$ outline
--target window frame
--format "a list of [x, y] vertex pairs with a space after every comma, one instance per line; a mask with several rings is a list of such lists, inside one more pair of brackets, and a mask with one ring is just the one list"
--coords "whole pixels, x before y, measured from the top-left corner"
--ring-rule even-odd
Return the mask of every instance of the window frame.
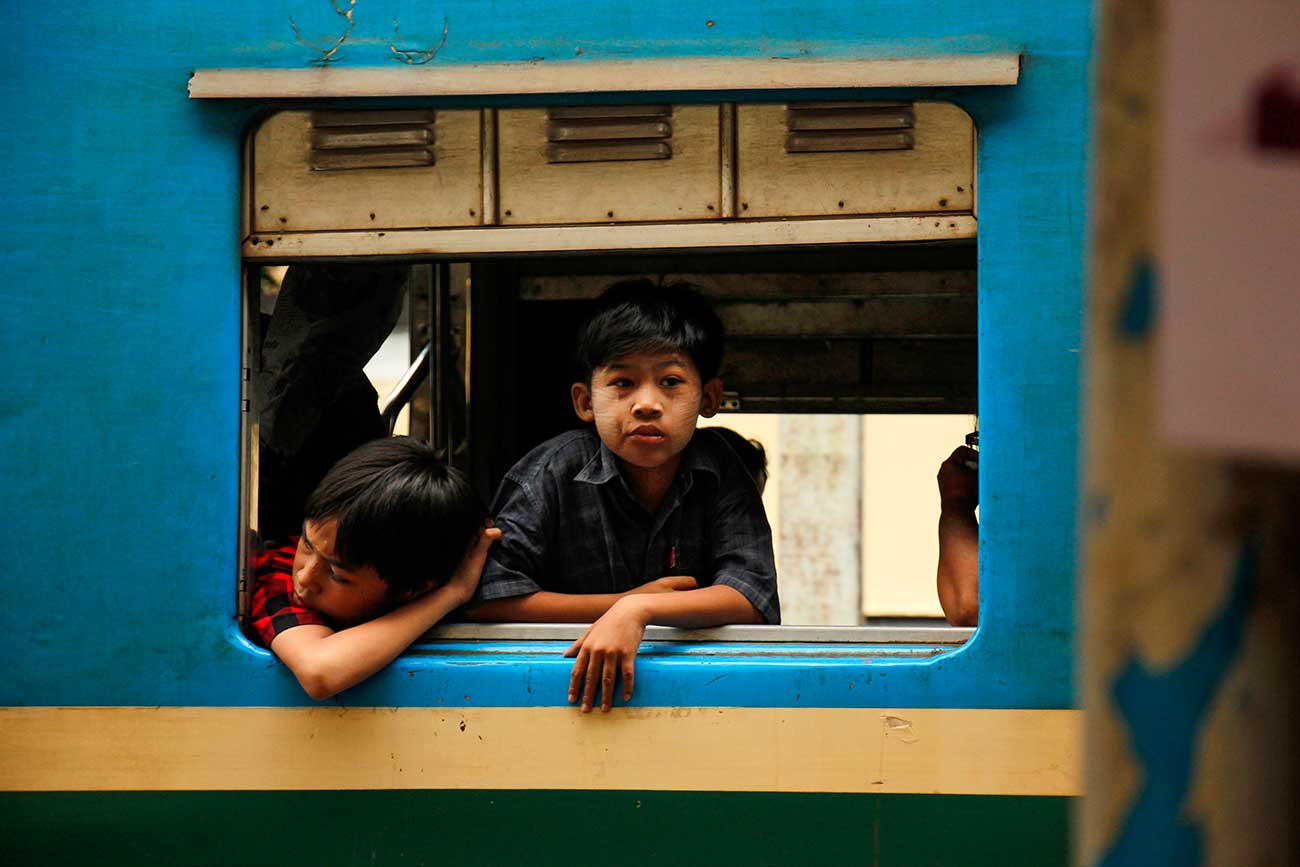
[[[250, 423], [248, 392], [250, 386], [248, 288], [260, 266], [355, 258], [396, 258], [443, 267], [449, 262], [507, 260], [523, 255], [615, 254], [632, 252], [683, 255], [706, 252], [833, 249], [842, 246], [860, 247], [894, 241], [975, 239], [979, 198], [972, 194], [971, 213], [944, 215], [942, 221], [910, 215], [808, 217], [797, 220], [757, 219], [729, 222], [688, 221], [650, 224], [534, 226], [491, 226], [378, 232], [314, 232], [295, 237], [261, 238], [244, 225], [243, 262], [245, 289], [241, 345], [244, 362], [241, 400], [240, 573], [237, 617], [244, 619], [251, 545], [256, 539], [247, 521], [250, 499], [256, 497], [255, 471], [247, 458], [250, 436], [256, 438], [256, 425]], [[739, 647], [770, 645], [788, 650], [804, 644], [815, 654], [860, 656], [870, 647], [869, 656], [933, 657], [967, 645], [979, 629], [948, 626], [936, 618], [934, 626], [726, 626], [698, 631], [649, 626], [644, 640], [648, 643], [689, 643], [700, 647], [718, 643]], [[500, 644], [517, 641], [536, 643], [575, 640], [586, 626], [574, 624], [452, 624], [436, 626], [406, 652], [417, 656], [429, 649], [468, 642], [492, 653], [500, 652]], [[978, 190], [978, 126], [971, 116], [976, 155], [972, 172], [974, 190]], [[433, 353], [429, 381], [440, 378], [439, 353]], [[935, 100], [968, 112], [961, 102], [943, 98]], [[245, 145], [246, 162], [252, 163], [251, 131]], [[245, 176], [246, 212], [253, 205]]]

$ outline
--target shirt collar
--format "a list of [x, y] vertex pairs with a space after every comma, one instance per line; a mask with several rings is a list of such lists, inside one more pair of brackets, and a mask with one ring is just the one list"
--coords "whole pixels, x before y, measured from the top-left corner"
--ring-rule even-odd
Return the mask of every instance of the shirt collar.
[[[574, 481], [600, 485], [621, 477], [618, 457], [601, 441], [598, 450], [574, 477]], [[707, 472], [720, 479], [722, 475], [722, 469], [715, 458], [708, 449], [699, 447], [698, 440], [701, 431], [697, 430], [691, 441], [684, 450], [679, 468], [679, 477], [691, 477], [697, 472]]]
[[575, 481], [593, 484], [604, 484], [620, 476], [617, 457], [600, 440], [598, 450], [574, 477]]

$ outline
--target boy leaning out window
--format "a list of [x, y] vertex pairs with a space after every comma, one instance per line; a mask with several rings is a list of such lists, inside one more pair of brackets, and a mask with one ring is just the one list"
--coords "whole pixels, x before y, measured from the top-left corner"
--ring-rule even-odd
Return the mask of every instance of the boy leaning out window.
[[250, 619], [255, 636], [286, 664], [312, 699], [322, 700], [363, 681], [387, 665], [429, 628], [473, 596], [489, 548], [501, 532], [485, 525], [485, 509], [463, 476], [440, 461], [431, 446], [407, 437], [378, 439], [359, 447], [333, 466], [308, 498], [301, 534], [283, 546], [266, 549], [257, 558]]
[[715, 432], [695, 430], [699, 418], [716, 414], [721, 398], [722, 325], [704, 300], [686, 285], [658, 286], [644, 280], [614, 285], [601, 297], [580, 332], [577, 354], [581, 369], [571, 391], [574, 410], [587, 427], [561, 435], [535, 448], [505, 475], [492, 509], [504, 537], [491, 553], [471, 616], [481, 620], [584, 622], [593, 624], [566, 652], [575, 658], [568, 698], [590, 712], [599, 692], [602, 711], [612, 707], [616, 679], [622, 677], [624, 701], [633, 695], [635, 655], [648, 623], [693, 628], [736, 623], [778, 623], [780, 618], [771, 535], [757, 487], [734, 451]]

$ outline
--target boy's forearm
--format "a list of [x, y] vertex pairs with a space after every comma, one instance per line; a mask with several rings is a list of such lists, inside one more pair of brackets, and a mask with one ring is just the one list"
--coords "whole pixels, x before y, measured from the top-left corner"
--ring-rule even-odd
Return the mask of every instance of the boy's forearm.
[[465, 601], [462, 595], [450, 587], [441, 587], [375, 619], [334, 632], [320, 632], [324, 627], [296, 627], [280, 634], [272, 643], [272, 649], [291, 669], [309, 695], [318, 700], [330, 697], [368, 678], [390, 663], [417, 639], [452, 610]]
[[685, 628], [700, 628], [731, 624], [762, 624], [766, 622], [764, 617], [743, 594], [729, 585], [713, 585], [708, 587], [671, 593], [649, 594], [629, 596], [618, 604], [634, 609], [644, 623]]
[[489, 600], [467, 611], [464, 615], [470, 620], [488, 622], [516, 622], [589, 623], [598, 619], [621, 598], [624, 594], [568, 594], [545, 591], [539, 591], [530, 594]]

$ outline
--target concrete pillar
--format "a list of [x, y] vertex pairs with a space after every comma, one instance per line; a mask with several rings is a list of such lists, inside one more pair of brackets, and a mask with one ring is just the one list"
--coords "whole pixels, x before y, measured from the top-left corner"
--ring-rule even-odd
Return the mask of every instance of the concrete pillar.
[[782, 416], [779, 421], [781, 450], [780, 535], [778, 571], [784, 624], [853, 625], [861, 624], [861, 418], [854, 415], [816, 415], [812, 416]]
[[1300, 864], [1300, 838], [1293, 823], [1300, 812], [1300, 776], [1297, 758], [1300, 643], [1296, 529], [1300, 506], [1300, 483], [1294, 470], [1244, 469], [1220, 458], [1174, 450], [1162, 442], [1157, 426], [1156, 358], [1160, 283], [1155, 244], [1163, 14], [1170, 4], [1159, 0], [1102, 0], [1100, 7], [1089, 312], [1086, 479], [1082, 500], [1082, 676], [1086, 711], [1086, 792], [1075, 860], [1086, 865]]

